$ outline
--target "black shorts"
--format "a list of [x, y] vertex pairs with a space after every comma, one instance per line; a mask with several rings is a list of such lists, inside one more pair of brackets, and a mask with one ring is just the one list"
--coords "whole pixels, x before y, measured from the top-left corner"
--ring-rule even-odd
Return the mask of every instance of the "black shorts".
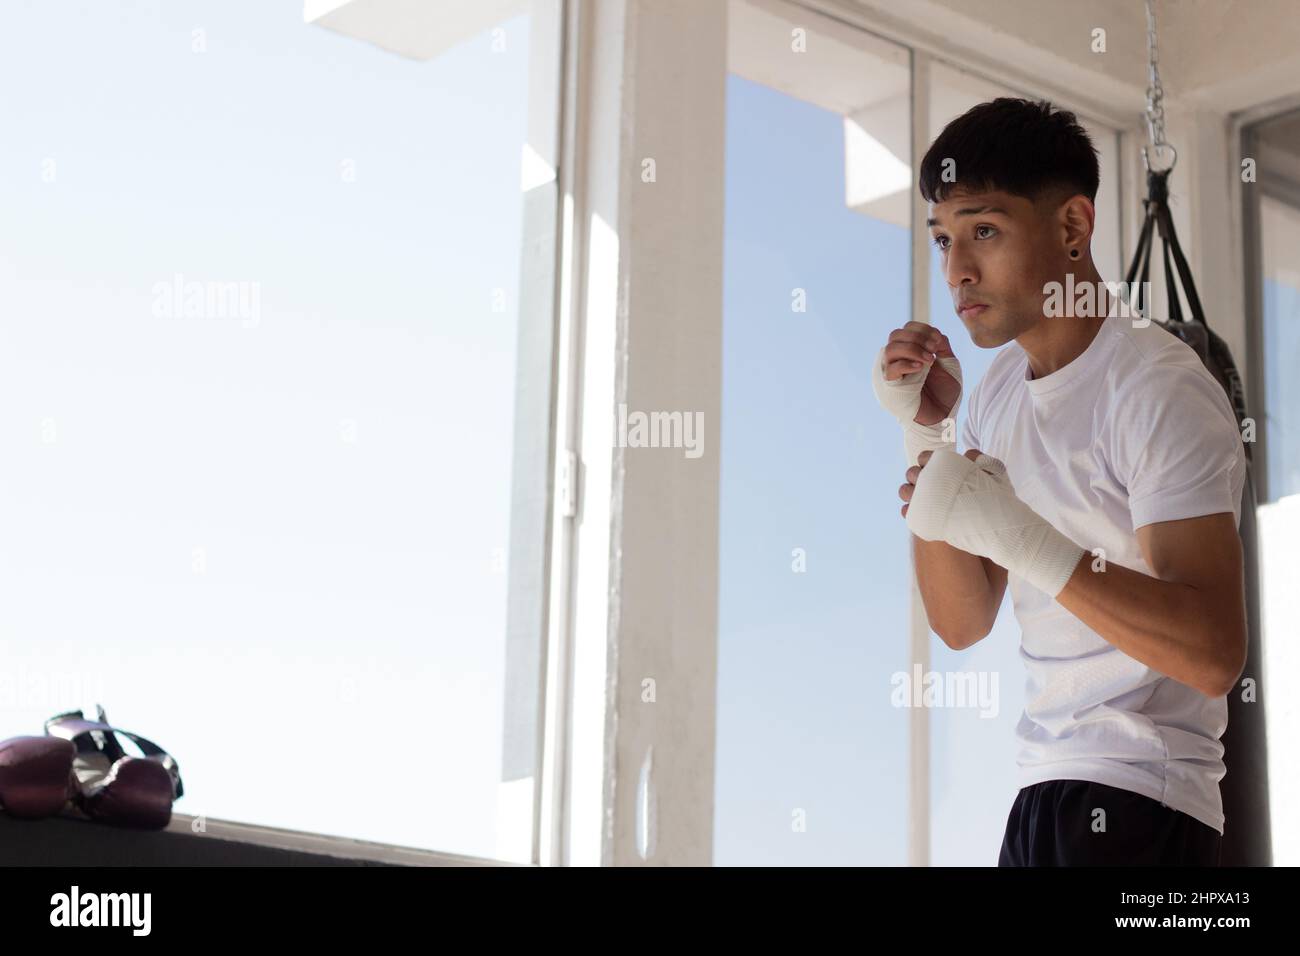
[[1068, 779], [1046, 781], [1020, 789], [1011, 809], [999, 857], [998, 866], [1219, 866], [1221, 840], [1219, 832], [1189, 815], [1135, 792], [1088, 781]]

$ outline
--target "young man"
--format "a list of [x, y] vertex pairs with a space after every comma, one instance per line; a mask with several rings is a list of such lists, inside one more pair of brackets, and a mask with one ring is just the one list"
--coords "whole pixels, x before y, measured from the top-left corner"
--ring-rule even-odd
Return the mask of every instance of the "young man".
[[956, 312], [978, 348], [1002, 348], [969, 398], [959, 455], [952, 441], [963, 385], [959, 365], [943, 332], [916, 321], [891, 333], [872, 370], [876, 395], [903, 426], [908, 466], [900, 493], [929, 626], [953, 649], [967, 648], [989, 634], [1008, 585], [1022, 633], [1020, 656], [1026, 668], [1025, 708], [1017, 727], [1020, 789], [1008, 819], [998, 865], [1217, 865], [1224, 820], [1219, 789], [1229, 694], [1244, 666], [1247, 641], [1242, 546], [1237, 530], [1246, 468], [1241, 436], [1227, 396], [1188, 346], [1109, 295], [1090, 255], [1099, 175], [1095, 150], [1073, 115], [1042, 103], [1003, 98], [979, 105], [947, 125], [923, 159], [919, 178]]

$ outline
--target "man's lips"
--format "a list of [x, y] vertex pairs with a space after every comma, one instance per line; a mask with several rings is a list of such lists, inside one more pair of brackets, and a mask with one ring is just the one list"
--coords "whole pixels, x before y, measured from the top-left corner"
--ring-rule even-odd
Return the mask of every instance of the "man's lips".
[[988, 304], [978, 303], [968, 303], [958, 307], [958, 313], [959, 317], [965, 317], [976, 314], [982, 310], [988, 308]]

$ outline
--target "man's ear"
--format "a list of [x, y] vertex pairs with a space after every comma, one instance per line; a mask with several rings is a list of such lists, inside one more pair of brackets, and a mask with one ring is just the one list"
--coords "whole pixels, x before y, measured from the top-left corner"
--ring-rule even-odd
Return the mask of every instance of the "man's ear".
[[1095, 222], [1095, 205], [1083, 194], [1074, 194], [1066, 199], [1059, 211], [1060, 236], [1064, 248], [1077, 248], [1086, 250], [1090, 244]]

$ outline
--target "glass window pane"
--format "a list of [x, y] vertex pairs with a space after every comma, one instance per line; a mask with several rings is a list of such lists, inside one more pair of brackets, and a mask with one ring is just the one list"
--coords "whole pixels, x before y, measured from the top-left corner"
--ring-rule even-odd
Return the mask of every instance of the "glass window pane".
[[[1268, 498], [1258, 509], [1258, 543], [1261, 574], [1260, 597], [1264, 657], [1261, 670], [1267, 675], [1292, 674], [1300, 667], [1300, 650], [1294, 637], [1300, 633], [1300, 600], [1295, 583], [1300, 580], [1300, 387], [1296, 372], [1300, 367], [1300, 204], [1264, 195], [1259, 200], [1262, 285], [1263, 429]], [[1270, 761], [1269, 779], [1274, 866], [1294, 866], [1300, 863], [1300, 826], [1294, 813], [1278, 811], [1300, 802], [1300, 772], [1294, 760], [1276, 758], [1277, 753], [1286, 754], [1300, 731], [1300, 712], [1287, 695], [1264, 698], [1269, 739], [1274, 742], [1274, 759]], [[1295, 152], [1294, 138], [1276, 138], [1295, 123], [1282, 120], [1280, 129], [1263, 126], [1271, 145]], [[1272, 184], [1282, 185], [1280, 172], [1271, 173]], [[1300, 196], [1300, 183], [1287, 190]]]
[[[728, 85], [721, 466], [718, 720], [714, 858], [716, 865], [906, 864], [908, 710], [892, 707], [890, 675], [908, 672], [909, 597], [908, 540], [896, 493], [904, 467], [899, 426], [881, 412], [870, 389], [870, 359], [909, 315], [909, 73], [905, 51], [859, 35], [820, 31], [805, 18], [793, 25], [735, 4]], [[792, 25], [808, 28], [806, 53], [792, 52]]]
[[25, 92], [0, 102], [9, 147], [0, 154], [0, 309], [13, 318], [0, 325], [0, 426], [5, 450], [0, 503], [0, 634], [11, 679], [4, 734], [37, 733], [53, 712], [103, 702], [111, 719], [173, 751], [185, 777], [180, 812], [481, 856], [518, 856], [532, 822], [531, 782], [502, 784], [506, 606], [522, 215], [521, 164], [529, 107], [530, 15], [482, 23], [430, 60], [415, 60], [302, 21], [302, 3], [176, 1], [152, 6], [23, 4], [9, 10], [0, 48], [0, 83]]
[[[1266, 437], [1264, 461], [1268, 470], [1268, 500], [1258, 510], [1261, 621], [1264, 628], [1264, 674], [1294, 674], [1300, 663], [1295, 637], [1300, 631], [1300, 604], [1295, 585], [1300, 578], [1300, 390], [1297, 386], [1296, 369], [1300, 367], [1300, 203], [1267, 195], [1260, 197], [1260, 250], [1264, 301], [1262, 305], [1263, 404], [1261, 425]], [[1294, 760], [1269, 761], [1269, 801], [1272, 808], [1292, 808], [1300, 798], [1300, 773]], [[1273, 865], [1294, 867], [1300, 860], [1300, 825], [1293, 814], [1273, 812]], [[1265, 697], [1270, 741], [1291, 741], [1300, 733], [1300, 712], [1290, 699]], [[1293, 117], [1262, 126], [1261, 137], [1270, 148], [1296, 153]], [[1274, 161], [1269, 185], [1286, 186], [1278, 162]], [[1300, 196], [1300, 186], [1293, 183], [1287, 193]]]
[[1260, 200], [1261, 244], [1263, 275], [1263, 378], [1267, 440], [1268, 496], [1273, 500], [1300, 493], [1300, 391], [1300, 379], [1295, 372], [1300, 366], [1300, 207], [1266, 196]]

